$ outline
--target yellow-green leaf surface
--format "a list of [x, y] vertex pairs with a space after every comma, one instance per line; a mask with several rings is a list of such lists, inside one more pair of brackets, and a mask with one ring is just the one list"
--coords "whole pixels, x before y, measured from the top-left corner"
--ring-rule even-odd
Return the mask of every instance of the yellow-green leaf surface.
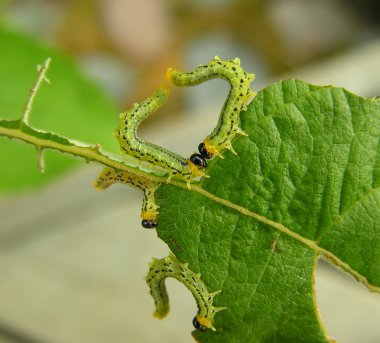
[[[43, 63], [48, 57], [52, 57], [52, 66], [47, 76], [51, 81], [51, 85], [43, 84], [35, 100], [32, 111], [31, 120], [31, 125], [38, 128], [59, 133], [71, 138], [85, 141], [93, 144], [98, 143], [110, 150], [118, 151], [117, 143], [112, 134], [117, 122], [117, 111], [114, 105], [89, 81], [84, 78], [74, 64], [60, 54], [37, 43], [24, 35], [12, 32], [0, 26], [0, 118], [13, 120], [20, 118], [31, 87], [35, 81], [37, 65]], [[35, 149], [32, 145], [17, 144], [5, 138], [1, 138], [0, 151], [1, 164], [0, 173], [0, 191], [13, 191], [41, 184], [62, 173], [77, 164], [78, 161], [66, 155], [48, 151], [46, 155], [46, 171], [43, 175], [38, 171]]]
[[380, 101], [361, 98], [339, 88], [314, 86], [298, 81], [284, 81], [268, 87], [259, 93], [241, 118], [242, 128], [250, 136], [237, 138], [232, 144], [239, 156], [224, 152], [224, 159], [214, 158], [207, 169], [210, 179], [205, 179], [191, 192], [168, 184], [160, 187], [157, 195], [160, 208], [158, 234], [181, 261], [188, 262], [191, 269], [200, 273], [210, 291], [222, 291], [215, 299], [215, 305], [229, 307], [216, 315], [215, 327], [218, 331], [195, 332], [194, 335], [199, 342], [303, 342], [307, 343], [328, 342], [329, 338], [319, 318], [314, 293], [314, 274], [318, 256], [323, 255], [362, 282], [373, 291], [380, 291], [380, 159], [379, 148], [380, 126]]

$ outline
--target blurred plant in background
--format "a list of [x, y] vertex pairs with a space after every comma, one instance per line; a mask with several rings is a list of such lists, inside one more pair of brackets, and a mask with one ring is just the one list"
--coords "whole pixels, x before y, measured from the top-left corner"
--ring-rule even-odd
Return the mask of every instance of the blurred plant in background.
[[14, 0], [2, 2], [3, 20], [15, 28], [46, 42], [77, 59], [88, 73], [99, 81], [99, 85], [106, 88], [122, 107], [128, 106], [132, 101], [143, 98], [163, 80], [163, 73], [168, 66], [174, 66], [180, 69], [189, 68], [217, 54], [229, 59], [238, 55], [247, 63], [252, 60], [252, 67], [261, 79], [291, 70], [301, 65], [341, 51], [379, 34], [379, 5], [377, 1], [357, 1], [266, 0], [181, 1], [159, 0], [99, 0], [95, 1], [85, 0], [72, 1], [56, 0]]

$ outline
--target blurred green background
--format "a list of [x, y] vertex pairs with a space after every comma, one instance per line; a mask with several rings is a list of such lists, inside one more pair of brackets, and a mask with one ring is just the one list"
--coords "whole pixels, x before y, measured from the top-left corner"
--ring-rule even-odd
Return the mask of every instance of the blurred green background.
[[[48, 75], [52, 85], [42, 85], [30, 117], [32, 125], [93, 144], [99, 143], [110, 151], [119, 151], [113, 135], [118, 113], [149, 96], [164, 79], [166, 67], [187, 71], [217, 55], [224, 59], [240, 57], [244, 69], [257, 74], [253, 87], [256, 91], [279, 79], [296, 77], [310, 82], [340, 86], [367, 97], [380, 96], [380, 5], [379, 1], [299, 0], [236, 1], [228, 0], [94, 0], [0, 0], [0, 118], [19, 118], [36, 74], [36, 66], [50, 56], [53, 60]], [[38, 173], [34, 148], [4, 138], [0, 138], [0, 334], [0, 342], [60, 342], [64, 343], [131, 342], [191, 342], [191, 319], [196, 311], [194, 301], [183, 286], [169, 280], [172, 312], [163, 323], [152, 318], [153, 304], [143, 279], [151, 256], [160, 257], [167, 255], [167, 248], [157, 238], [154, 231], [143, 230], [139, 224], [141, 194], [127, 187], [115, 186], [101, 194], [91, 188], [92, 180], [101, 169], [53, 152], [46, 153], [46, 173]], [[228, 88], [223, 81], [215, 80], [190, 89], [173, 89], [168, 104], [145, 122], [140, 131], [144, 137], [188, 157], [197, 145], [214, 127]], [[321, 262], [317, 272], [317, 290], [318, 302], [329, 333], [341, 342], [380, 343], [380, 330], [376, 324], [380, 315], [380, 298]]]

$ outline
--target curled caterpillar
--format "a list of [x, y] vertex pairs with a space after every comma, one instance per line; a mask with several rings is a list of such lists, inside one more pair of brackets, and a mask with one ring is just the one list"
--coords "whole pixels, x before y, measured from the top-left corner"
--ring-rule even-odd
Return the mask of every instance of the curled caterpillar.
[[213, 324], [215, 314], [220, 311], [226, 309], [225, 307], [213, 307], [213, 299], [220, 291], [210, 293], [198, 274], [190, 270], [187, 264], [182, 263], [171, 253], [168, 257], [161, 259], [154, 259], [149, 266], [149, 271], [146, 277], [146, 282], [150, 288], [150, 292], [154, 299], [156, 309], [154, 316], [161, 319], [165, 317], [169, 311], [169, 301], [164, 280], [168, 277], [175, 278], [185, 285], [192, 293], [196, 301], [198, 308], [198, 312], [192, 321], [195, 328], [201, 331], [208, 329], [215, 331]]
[[246, 110], [248, 100], [255, 94], [250, 87], [250, 83], [254, 80], [255, 76], [244, 71], [240, 64], [240, 60], [236, 58], [232, 60], [222, 60], [217, 56], [206, 65], [201, 65], [189, 73], [183, 73], [169, 68], [166, 75], [167, 79], [176, 86], [191, 86], [196, 85], [213, 78], [221, 78], [227, 80], [230, 84], [231, 88], [221, 111], [217, 125], [209, 136], [208, 135], [199, 147], [199, 154], [194, 154], [190, 157], [190, 161], [201, 168], [206, 164], [207, 165], [206, 159], [208, 159], [215, 155], [220, 155], [221, 151], [226, 148], [236, 154], [230, 142], [236, 134], [247, 135], [244, 131], [240, 129], [239, 124], [240, 120], [239, 115], [242, 110]]
[[143, 177], [138, 176], [124, 171], [117, 172], [112, 168], [107, 167], [103, 170], [99, 176], [94, 182], [94, 187], [101, 190], [108, 188], [111, 184], [116, 183], [121, 183], [131, 185], [143, 191], [144, 195], [141, 214], [142, 222], [142, 226], [145, 228], [155, 228], [157, 225], [158, 207], [155, 202], [155, 192], [159, 186], [151, 181]]
[[205, 176], [205, 173], [197, 166], [188, 159], [174, 153], [154, 144], [145, 141], [137, 136], [137, 128], [143, 120], [167, 102], [169, 91], [165, 86], [161, 86], [153, 95], [145, 100], [141, 104], [136, 104], [129, 110], [120, 114], [120, 120], [119, 125], [116, 131], [116, 135], [119, 141], [122, 152], [134, 157], [138, 160], [148, 163], [153, 168], [160, 168], [168, 172], [168, 181], [172, 178], [174, 178], [186, 181], [188, 188], [190, 188], [190, 181], [197, 176]]

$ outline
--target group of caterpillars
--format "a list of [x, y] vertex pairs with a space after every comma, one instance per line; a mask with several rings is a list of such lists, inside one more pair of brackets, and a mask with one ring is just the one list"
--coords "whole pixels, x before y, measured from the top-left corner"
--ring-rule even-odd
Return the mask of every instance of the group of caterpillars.
[[[206, 65], [201, 65], [190, 72], [184, 73], [168, 69], [166, 75], [168, 81], [177, 86], [193, 86], [215, 78], [221, 78], [227, 80], [230, 85], [230, 90], [220, 114], [217, 126], [213, 130], [198, 147], [198, 153], [192, 154], [189, 158], [185, 158], [161, 147], [143, 140], [137, 136], [137, 129], [142, 121], [166, 103], [169, 93], [167, 86], [162, 86], [150, 97], [140, 103], [136, 103], [127, 111], [120, 114], [120, 119], [116, 134], [122, 152], [146, 164], [153, 170], [164, 170], [167, 174], [167, 183], [172, 179], [186, 182], [188, 189], [191, 189], [191, 181], [198, 177], [208, 177], [204, 171], [207, 166], [207, 160], [215, 156], [222, 157], [221, 153], [224, 149], [228, 149], [236, 155], [231, 143], [236, 134], [247, 135], [240, 127], [240, 112], [246, 110], [248, 101], [255, 95], [249, 86], [254, 79], [254, 74], [250, 74], [243, 70], [238, 58], [231, 60], [222, 60], [216, 56]], [[166, 277], [174, 277], [184, 284], [193, 294], [198, 306], [198, 313], [193, 322], [195, 328], [204, 332], [206, 328], [214, 330], [213, 323], [215, 313], [223, 309], [212, 306], [214, 296], [220, 292], [209, 293], [200, 276], [189, 269], [187, 264], [183, 264], [172, 255], [160, 260], [154, 260], [151, 265], [146, 279], [155, 302], [156, 308], [155, 316], [162, 318], [168, 313], [169, 305], [164, 281]], [[105, 168], [95, 182], [95, 188], [104, 189], [114, 183], [125, 183], [141, 189], [144, 193], [141, 217], [143, 228], [153, 228], [157, 226], [158, 207], [155, 202], [155, 192], [159, 185], [143, 177], [123, 171], [116, 171], [112, 168]]]

